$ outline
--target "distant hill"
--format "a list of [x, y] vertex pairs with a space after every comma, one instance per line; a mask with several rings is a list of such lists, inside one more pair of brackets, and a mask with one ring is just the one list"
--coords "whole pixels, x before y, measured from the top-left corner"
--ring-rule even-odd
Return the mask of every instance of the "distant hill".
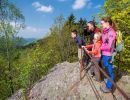
[[23, 38], [24, 42], [24, 45], [27, 45], [39, 39], [33, 38]]
[[33, 38], [20, 38], [18, 44], [16, 45], [21, 46], [26, 46], [32, 43], [37, 41], [39, 39]]
[[25, 42], [29, 42], [29, 43], [34, 41], [38, 39], [32, 38], [25, 38], [23, 39], [27, 41]]

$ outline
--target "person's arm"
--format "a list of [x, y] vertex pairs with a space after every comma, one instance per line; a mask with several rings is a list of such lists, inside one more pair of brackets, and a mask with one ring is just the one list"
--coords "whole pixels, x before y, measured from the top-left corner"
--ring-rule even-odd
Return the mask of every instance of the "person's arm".
[[80, 49], [82, 45], [82, 42], [81, 37], [77, 36], [75, 40], [77, 44], [79, 47]]
[[93, 46], [93, 44], [89, 45], [83, 47], [87, 48], [92, 48]]
[[88, 51], [88, 54], [94, 54], [94, 55], [98, 54], [98, 50], [93, 50], [95, 51]]
[[95, 48], [93, 51], [88, 51], [89, 54], [94, 54], [94, 55], [98, 54], [99, 48], [100, 50], [101, 44], [100, 43], [96, 43]]

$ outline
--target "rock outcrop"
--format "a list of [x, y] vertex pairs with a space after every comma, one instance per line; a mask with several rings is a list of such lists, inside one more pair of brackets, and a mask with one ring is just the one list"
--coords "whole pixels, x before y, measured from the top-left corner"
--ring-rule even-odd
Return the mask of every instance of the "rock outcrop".
[[[29, 91], [29, 95], [28, 96], [29, 100], [95, 100], [97, 99], [95, 94], [94, 93], [93, 89], [90, 84], [87, 76], [85, 76], [80, 82], [79, 68], [79, 63], [77, 62], [73, 63], [63, 62], [65, 63], [58, 64], [53, 67], [50, 71], [49, 74], [44, 77], [40, 80], [34, 84], [33, 88]], [[93, 83], [95, 86], [98, 92], [97, 98], [104, 100], [116, 100], [114, 99], [121, 100], [125, 100], [122, 95], [121, 95], [117, 89], [115, 91], [112, 95], [112, 93], [105, 94], [100, 91], [100, 86], [105, 82], [98, 82], [94, 81], [91, 77]], [[126, 95], [130, 95], [130, 77], [128, 76], [124, 76], [116, 83], [128, 94]], [[7, 100], [23, 100], [21, 99], [17, 99], [17, 93]], [[15, 97], [16, 95], [16, 99]]]

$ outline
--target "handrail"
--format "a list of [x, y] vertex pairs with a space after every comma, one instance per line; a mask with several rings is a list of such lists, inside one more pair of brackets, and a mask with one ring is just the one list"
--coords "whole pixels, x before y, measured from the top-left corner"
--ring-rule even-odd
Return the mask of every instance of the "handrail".
[[130, 100], [130, 99], [123, 90], [118, 87], [118, 86], [107, 74], [101, 67], [99, 67], [98, 63], [93, 59], [95, 58], [93, 58], [88, 54], [84, 48], [82, 48], [85, 53], [85, 57], [86, 56], [88, 55], [96, 67], [96, 68], [100, 68], [99, 69], [106, 78], [113, 84], [124, 97], [126, 100]]

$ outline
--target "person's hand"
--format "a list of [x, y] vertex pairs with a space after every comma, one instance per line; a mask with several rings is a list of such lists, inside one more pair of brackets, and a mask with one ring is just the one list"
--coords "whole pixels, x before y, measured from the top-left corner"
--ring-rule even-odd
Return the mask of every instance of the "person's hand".
[[88, 52], [87, 48], [86, 50], [85, 48], [86, 52]]
[[84, 47], [85, 52], [86, 50], [88, 49]]
[[89, 53], [91, 52], [87, 50], [88, 55]]
[[85, 46], [82, 46], [82, 48], [85, 48]]
[[89, 52], [89, 50], [85, 48], [85, 50], [88, 54]]

